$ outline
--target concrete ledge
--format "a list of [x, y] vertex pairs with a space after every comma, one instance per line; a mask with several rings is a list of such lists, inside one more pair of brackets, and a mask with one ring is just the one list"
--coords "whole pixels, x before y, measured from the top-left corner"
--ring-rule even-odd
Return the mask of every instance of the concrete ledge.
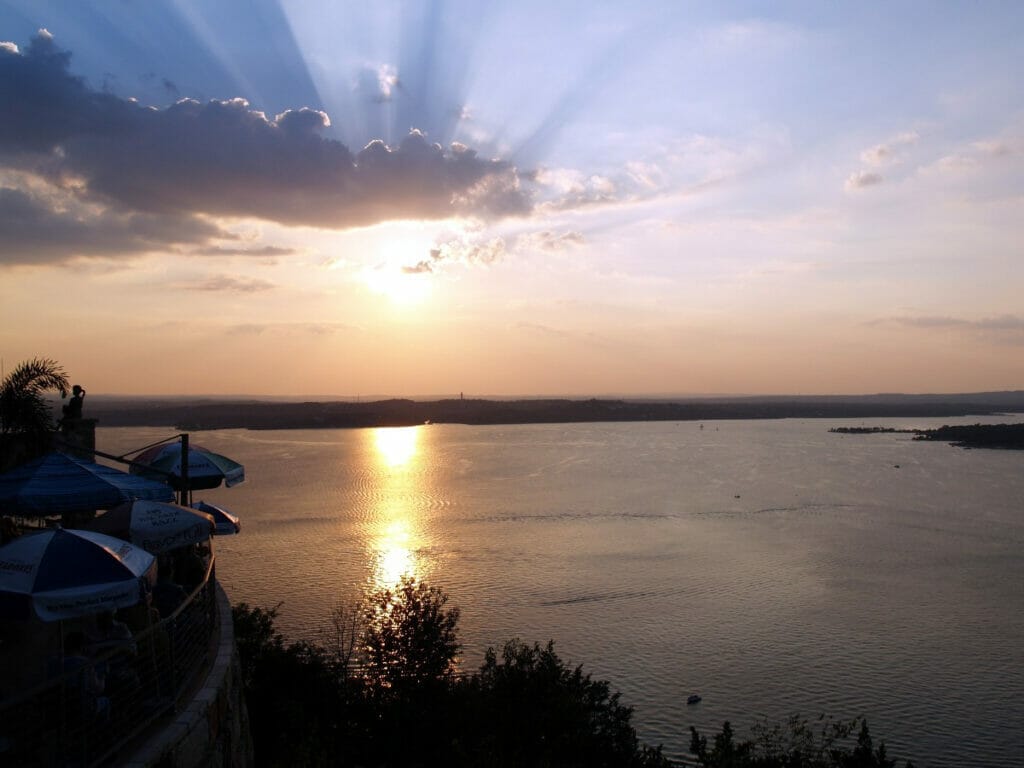
[[120, 764], [128, 768], [195, 768], [217, 765], [245, 768], [253, 763], [251, 738], [241, 681], [241, 673], [235, 646], [231, 607], [226, 595], [218, 582], [216, 590], [219, 619], [219, 640], [215, 657], [206, 677], [188, 703], [179, 711], [163, 722], [133, 755]]

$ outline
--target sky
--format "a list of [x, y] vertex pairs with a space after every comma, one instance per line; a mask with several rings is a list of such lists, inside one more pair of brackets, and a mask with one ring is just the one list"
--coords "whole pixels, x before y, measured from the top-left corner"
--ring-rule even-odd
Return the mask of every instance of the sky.
[[1018, 44], [1024, 37], [1024, 4], [992, 2], [440, 2], [0, 0], [0, 352], [5, 370], [31, 357], [55, 358], [90, 393], [308, 396], [794, 394], [1024, 390], [1024, 76]]

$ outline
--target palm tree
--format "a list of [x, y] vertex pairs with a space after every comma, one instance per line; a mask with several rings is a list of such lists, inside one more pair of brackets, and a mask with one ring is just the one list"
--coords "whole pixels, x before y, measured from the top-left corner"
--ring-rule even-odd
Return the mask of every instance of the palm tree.
[[0, 434], [6, 435], [16, 433], [38, 436], [52, 431], [54, 427], [49, 406], [44, 398], [44, 393], [48, 391], [58, 391], [62, 398], [66, 397], [69, 386], [69, 380], [64, 370], [56, 361], [45, 358], [35, 358], [19, 364], [0, 384]]

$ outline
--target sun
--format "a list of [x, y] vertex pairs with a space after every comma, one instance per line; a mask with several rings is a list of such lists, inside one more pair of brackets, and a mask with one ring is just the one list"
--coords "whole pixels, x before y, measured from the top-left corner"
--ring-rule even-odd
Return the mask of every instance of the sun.
[[430, 293], [431, 287], [429, 275], [420, 273], [410, 273], [391, 265], [384, 265], [373, 268], [369, 268], [364, 271], [362, 277], [363, 281], [370, 290], [389, 299], [391, 303], [398, 307], [408, 307], [417, 306], [427, 299]]

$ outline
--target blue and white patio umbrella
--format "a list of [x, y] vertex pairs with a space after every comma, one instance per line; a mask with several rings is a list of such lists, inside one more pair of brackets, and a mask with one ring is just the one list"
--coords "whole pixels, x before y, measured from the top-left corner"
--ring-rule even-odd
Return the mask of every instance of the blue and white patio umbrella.
[[187, 450], [188, 482], [185, 488], [182, 477], [182, 449], [179, 443], [165, 443], [146, 450], [134, 457], [128, 469], [131, 473], [167, 483], [176, 490], [199, 490], [217, 488], [223, 483], [227, 488], [242, 483], [245, 479], [244, 466], [227, 457], [213, 452], [199, 445], [190, 445]]
[[32, 611], [43, 621], [57, 621], [135, 605], [142, 598], [142, 581], [153, 578], [155, 556], [130, 543], [96, 532], [58, 529], [19, 537], [0, 548], [0, 614], [7, 618], [28, 618]]
[[215, 535], [231, 535], [240, 533], [241, 524], [240, 518], [230, 512], [221, 506], [210, 504], [201, 500], [192, 505], [194, 509], [204, 512], [212, 516], [215, 524]]
[[208, 540], [215, 530], [214, 518], [203, 511], [170, 503], [137, 500], [117, 506], [84, 525], [85, 529], [128, 540], [155, 555], [174, 549]]
[[0, 475], [0, 513], [24, 516], [43, 516], [110, 508], [126, 501], [137, 499], [160, 501], [173, 501], [173, 491], [164, 483], [128, 474], [119, 470], [55, 451]]

